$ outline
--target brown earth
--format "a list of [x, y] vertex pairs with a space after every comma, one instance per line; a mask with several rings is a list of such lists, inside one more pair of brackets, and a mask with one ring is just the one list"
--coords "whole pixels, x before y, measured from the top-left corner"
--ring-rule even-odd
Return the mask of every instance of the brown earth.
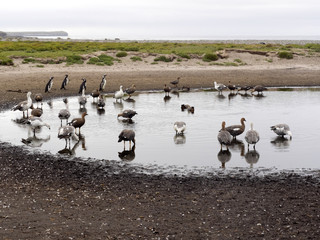
[[[284, 173], [260, 178], [244, 174], [237, 176], [191, 176], [187, 177], [137, 174], [129, 167], [122, 167], [111, 161], [103, 168], [77, 158], [72, 160], [55, 156], [28, 152], [24, 149], [0, 142], [0, 235], [2, 239], [318, 239], [320, 231], [319, 188], [319, 170], [313, 176], [302, 176], [292, 173]], [[0, 102], [2, 110], [25, 98], [27, 91], [43, 93], [47, 99], [57, 96], [77, 95], [82, 76], [88, 79], [88, 92], [97, 87], [104, 73], [108, 73], [107, 92], [114, 92], [122, 84], [125, 88], [134, 82], [139, 90], [162, 89], [163, 85], [181, 76], [181, 86], [185, 85], [194, 88], [211, 88], [215, 80], [219, 82], [251, 85], [262, 84], [268, 86], [320, 86], [318, 57], [307, 57], [297, 56], [292, 60], [280, 60], [273, 56], [268, 56], [273, 60], [268, 62], [265, 56], [258, 56], [245, 53], [230, 53], [229, 60], [240, 59], [248, 65], [235, 67], [213, 66], [196, 59], [180, 63], [169, 63], [151, 64], [148, 56], [143, 63], [133, 63], [125, 60], [113, 67], [48, 65], [41, 69], [33, 65], [23, 65], [16, 59], [16, 67], [0, 67]], [[71, 81], [66, 91], [58, 90], [65, 73], [70, 75]], [[51, 75], [55, 77], [52, 93], [44, 94], [44, 86]]]

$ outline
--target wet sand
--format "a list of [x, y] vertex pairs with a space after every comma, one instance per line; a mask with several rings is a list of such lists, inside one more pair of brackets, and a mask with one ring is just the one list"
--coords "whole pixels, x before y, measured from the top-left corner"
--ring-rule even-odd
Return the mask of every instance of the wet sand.
[[[299, 176], [293, 173], [285, 173], [258, 178], [249, 175], [240, 177], [227, 175], [206, 177], [200, 176], [158, 176], [135, 173], [132, 169], [122, 167], [111, 160], [103, 167], [76, 158], [72, 160], [56, 156], [28, 152], [23, 148], [0, 142], [0, 235], [5, 239], [173, 239], [317, 239], [320, 232], [320, 212], [319, 207], [320, 191], [318, 174], [311, 176]], [[163, 85], [181, 76], [181, 84], [193, 88], [211, 88], [215, 80], [219, 82], [252, 85], [262, 84], [268, 86], [320, 86], [318, 59], [297, 60], [276, 65], [274, 60], [271, 68], [265, 60], [261, 65], [255, 65], [256, 55], [251, 62], [243, 56], [244, 61], [251, 64], [238, 67], [203, 66], [196, 63], [184, 65], [163, 64], [143, 66], [131, 64], [125, 62], [112, 68], [106, 68], [86, 66], [45, 66], [43, 70], [30, 66], [19, 66], [7, 68], [0, 67], [0, 102], [2, 110], [10, 108], [18, 101], [26, 99], [26, 91], [40, 92], [48, 99], [58, 96], [77, 95], [82, 76], [88, 79], [88, 92], [98, 87], [102, 74], [107, 73], [107, 83], [106, 92], [114, 92], [121, 84], [126, 88], [134, 82], [139, 90], [152, 90], [162, 89]], [[44, 86], [51, 75], [55, 77], [54, 87], [51, 93], [45, 95]], [[70, 76], [71, 81], [66, 91], [59, 90], [63, 77], [67, 72]]]

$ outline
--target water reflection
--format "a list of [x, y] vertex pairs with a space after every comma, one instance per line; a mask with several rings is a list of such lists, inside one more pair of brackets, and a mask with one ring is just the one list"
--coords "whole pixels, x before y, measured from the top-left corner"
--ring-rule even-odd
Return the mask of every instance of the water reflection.
[[225, 99], [226, 98], [222, 93], [215, 96], [219, 99], [217, 100], [220, 100], [221, 101]]
[[135, 146], [134, 144], [131, 150], [123, 150], [122, 152], [118, 152], [118, 155], [121, 160], [126, 161], [130, 161], [134, 160], [135, 156]]
[[186, 143], [186, 139], [185, 135], [178, 134], [180, 135], [176, 134], [174, 137], [174, 143], [177, 144], [185, 144]]
[[238, 93], [238, 96], [239, 94], [242, 98], [247, 99], [252, 98], [252, 95], [247, 93]]
[[[80, 142], [83, 150], [87, 150], [85, 143], [85, 139], [84, 135], [80, 134], [79, 138], [73, 146], [71, 149], [71, 141], [66, 139], [65, 140], [66, 142], [65, 147], [57, 152], [60, 154], [67, 155], [68, 155], [72, 156], [76, 154], [76, 149], [80, 146]], [[69, 144], [67, 144], [68, 140], [69, 142]]]
[[29, 131], [31, 134], [32, 135], [27, 137], [29, 138], [24, 139], [23, 137], [21, 140], [21, 142], [28, 146], [33, 147], [41, 147], [43, 144], [44, 143], [49, 141], [50, 139], [50, 135], [48, 135], [44, 138], [35, 136], [33, 136], [33, 131], [31, 131], [29, 129], [28, 134], [29, 135]]
[[80, 115], [81, 114], [85, 112], [87, 112], [87, 108], [85, 107], [80, 107], [79, 110]]
[[113, 104], [115, 108], [116, 109], [123, 110], [123, 106], [124, 108], [123, 103], [122, 101], [120, 102], [113, 102]]
[[127, 119], [121, 119], [117, 118], [118, 122], [123, 124], [126, 125], [130, 125], [135, 123], [134, 120], [130, 119], [131, 118]]
[[234, 150], [232, 151], [240, 152], [240, 156], [244, 156], [245, 152], [245, 145], [242, 140], [239, 140], [235, 138], [233, 138], [230, 145], [229, 144], [229, 149]]
[[105, 113], [105, 109], [103, 108], [97, 108], [97, 111], [98, 115], [104, 115]]
[[221, 168], [225, 168], [225, 164], [229, 161], [230, 161], [232, 155], [230, 151], [229, 152], [229, 148], [228, 150], [220, 150], [217, 155], [218, 160], [221, 162]]
[[281, 136], [277, 136], [274, 140], [271, 141], [271, 144], [275, 146], [277, 148], [282, 148], [284, 149], [289, 148], [291, 142], [292, 141], [286, 138]]
[[229, 101], [236, 97], [237, 95], [237, 93], [230, 92], [228, 95], [228, 99]]
[[170, 101], [171, 98], [172, 97], [167, 95], [163, 98], [164, 102], [166, 102]]
[[250, 164], [250, 168], [254, 167], [253, 166], [254, 163], [255, 165], [258, 161], [260, 157], [260, 155], [258, 151], [254, 150], [249, 150], [251, 151], [248, 151], [245, 155], [246, 162]]

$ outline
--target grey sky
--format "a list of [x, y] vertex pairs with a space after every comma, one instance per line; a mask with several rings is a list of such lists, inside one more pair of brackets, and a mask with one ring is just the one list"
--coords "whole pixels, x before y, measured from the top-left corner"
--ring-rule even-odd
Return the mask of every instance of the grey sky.
[[199, 0], [195, 1], [187, 0], [137, 0], [124, 0], [110, 1], [102, 0], [80, 1], [57, 0], [48, 2], [37, 0], [19, 0], [17, 1], [5, 1], [0, 8], [0, 19], [1, 25], [0, 30], [5, 31], [36, 30], [66, 30], [71, 35], [90, 35], [98, 37], [119, 37], [127, 39], [192, 38], [196, 39], [215, 36], [258, 35], [268, 36], [287, 35], [320, 35], [320, 0], [307, 0], [303, 1], [293, 0], [271, 0], [267, 1], [251, 0], [228, 0], [220, 1]]

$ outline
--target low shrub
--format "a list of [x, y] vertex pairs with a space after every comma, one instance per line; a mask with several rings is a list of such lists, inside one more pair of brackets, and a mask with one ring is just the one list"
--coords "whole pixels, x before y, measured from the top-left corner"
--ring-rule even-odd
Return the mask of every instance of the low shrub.
[[190, 55], [183, 53], [178, 53], [177, 55], [182, 58], [189, 59], [190, 59]]
[[141, 57], [135, 56], [134, 56], [130, 58], [133, 62], [140, 61], [142, 61]]
[[278, 52], [278, 56], [279, 58], [288, 59], [293, 59], [293, 55], [292, 52], [284, 51], [280, 51], [282, 52]]
[[166, 58], [168, 57], [161, 55], [163, 56], [160, 56], [154, 59], [154, 61], [159, 62], [157, 61], [170, 62], [174, 61], [170, 58]]
[[205, 62], [217, 61], [219, 59], [217, 55], [217, 54], [210, 53], [206, 53], [203, 57], [202, 60]]
[[86, 63], [89, 64], [94, 64], [100, 66], [108, 65], [109, 66], [113, 65], [113, 61], [115, 60], [113, 57], [103, 54], [99, 55], [98, 57], [94, 57], [90, 58], [88, 62]]
[[126, 57], [128, 55], [127, 52], [121, 51], [122, 52], [118, 52], [116, 55], [116, 57]]
[[5, 59], [0, 59], [0, 65], [5, 66], [13, 66], [14, 64], [12, 60], [13, 59], [3, 58]]
[[82, 57], [78, 55], [70, 55], [72, 56], [67, 56], [66, 61], [68, 65], [77, 64], [83, 64], [84, 62], [82, 59]]

